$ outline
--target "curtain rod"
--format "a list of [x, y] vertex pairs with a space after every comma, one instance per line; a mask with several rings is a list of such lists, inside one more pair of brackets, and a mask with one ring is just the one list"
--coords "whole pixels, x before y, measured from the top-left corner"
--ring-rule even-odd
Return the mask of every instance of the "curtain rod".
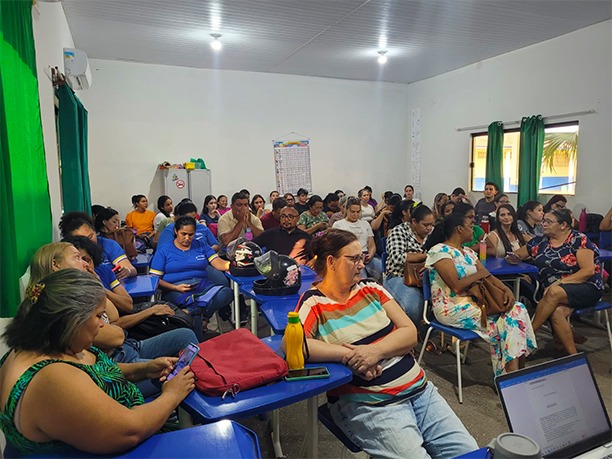
[[[578, 116], [586, 115], [596, 113], [594, 109], [589, 110], [569, 113], [544, 117], [543, 118], [545, 122], [549, 120]], [[482, 125], [478, 126], [472, 126], [468, 127], [456, 128], [457, 132], [469, 131], [480, 130], [486, 130], [488, 127], [488, 125]], [[512, 121], [503, 121], [503, 126], [510, 125], [520, 124], [520, 120], [514, 120]]]

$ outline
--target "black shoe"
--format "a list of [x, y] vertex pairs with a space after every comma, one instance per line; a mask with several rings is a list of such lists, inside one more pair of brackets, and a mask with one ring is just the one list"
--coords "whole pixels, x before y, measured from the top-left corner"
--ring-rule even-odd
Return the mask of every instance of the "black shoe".
[[218, 310], [218, 314], [220, 318], [224, 321], [228, 321], [231, 317], [232, 313], [232, 308], [228, 305]]

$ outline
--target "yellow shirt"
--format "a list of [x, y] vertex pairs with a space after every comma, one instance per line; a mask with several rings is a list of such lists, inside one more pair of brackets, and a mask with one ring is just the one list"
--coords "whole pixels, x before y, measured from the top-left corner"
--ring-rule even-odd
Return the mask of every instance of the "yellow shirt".
[[155, 213], [150, 210], [146, 210], [144, 213], [138, 212], [134, 210], [126, 215], [126, 222], [128, 227], [136, 229], [138, 234], [149, 232], [153, 232], [153, 224], [155, 217]]

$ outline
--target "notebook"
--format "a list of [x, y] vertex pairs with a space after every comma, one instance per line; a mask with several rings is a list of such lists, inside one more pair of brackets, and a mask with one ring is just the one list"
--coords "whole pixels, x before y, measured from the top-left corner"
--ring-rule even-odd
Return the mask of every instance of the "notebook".
[[498, 376], [495, 381], [510, 431], [528, 436], [540, 446], [544, 458], [564, 458], [568, 457], [593, 458], [605, 457], [612, 454], [612, 434], [610, 421], [589, 363], [584, 354], [577, 354], [507, 374]]

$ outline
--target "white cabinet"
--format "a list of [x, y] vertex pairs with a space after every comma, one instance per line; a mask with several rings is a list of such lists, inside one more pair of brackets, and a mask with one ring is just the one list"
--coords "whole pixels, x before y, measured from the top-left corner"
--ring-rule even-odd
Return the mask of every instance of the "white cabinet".
[[164, 193], [171, 198], [175, 205], [185, 198], [190, 198], [200, 211], [201, 208], [207, 194], [212, 194], [211, 169], [196, 169], [192, 170], [178, 169], [165, 169], [163, 174], [164, 186]]

